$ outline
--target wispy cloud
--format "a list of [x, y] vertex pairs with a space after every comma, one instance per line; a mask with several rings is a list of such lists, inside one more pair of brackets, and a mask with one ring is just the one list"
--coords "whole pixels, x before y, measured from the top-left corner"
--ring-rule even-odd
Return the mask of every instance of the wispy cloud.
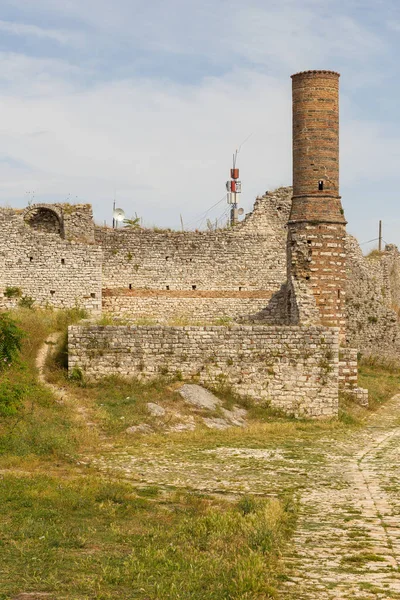
[[34, 25], [3, 20], [0, 20], [0, 32], [26, 37], [27, 36], [32, 36], [38, 38], [46, 39], [55, 41], [61, 44], [77, 43], [82, 41], [81, 35], [76, 32], [53, 29], [48, 29]]
[[[139, 213], [149, 222], [178, 225], [180, 211], [188, 222], [222, 197], [233, 149], [251, 132], [255, 132], [239, 156], [246, 208], [250, 208], [255, 196], [274, 186], [291, 183], [291, 126], [290, 73], [309, 68], [328, 68], [342, 71], [342, 190], [346, 211], [355, 216], [361, 237], [367, 237], [367, 215], [358, 210], [359, 202], [378, 184], [388, 206], [395, 201], [394, 189], [385, 182], [396, 179], [400, 138], [397, 110], [390, 102], [400, 91], [392, 72], [398, 51], [396, 8], [392, 0], [383, 0], [377, 14], [374, 0], [339, 2], [335, 0], [254, 0], [220, 0], [154, 0], [149, 4], [138, 0], [72, 0], [62, 3], [57, 0], [3, 0], [0, 10], [0, 31], [6, 34], [0, 57], [0, 110], [2, 115], [0, 155], [12, 157], [16, 164], [0, 160], [0, 200], [24, 203], [26, 190], [35, 190], [36, 197], [61, 199], [69, 194], [92, 202], [98, 219], [106, 218], [115, 186], [126, 211]], [[18, 161], [28, 167], [18, 170]]]

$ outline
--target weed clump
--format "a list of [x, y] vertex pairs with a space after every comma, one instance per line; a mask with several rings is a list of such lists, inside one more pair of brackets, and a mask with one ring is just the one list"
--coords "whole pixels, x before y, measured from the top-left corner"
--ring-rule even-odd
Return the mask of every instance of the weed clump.
[[10, 367], [12, 362], [16, 359], [19, 354], [24, 333], [18, 326], [15, 320], [7, 313], [0, 313], [0, 371], [5, 369], [6, 367]]

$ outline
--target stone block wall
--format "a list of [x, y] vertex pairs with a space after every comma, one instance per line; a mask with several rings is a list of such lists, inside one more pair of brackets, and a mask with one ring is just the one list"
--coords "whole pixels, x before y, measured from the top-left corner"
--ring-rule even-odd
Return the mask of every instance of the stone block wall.
[[226, 319], [235, 320], [242, 315], [246, 315], [263, 309], [267, 304], [271, 295], [267, 292], [199, 292], [195, 291], [179, 292], [160, 290], [149, 291], [145, 290], [103, 290], [103, 312], [114, 317], [135, 321], [146, 319], [159, 324], [165, 324], [182, 321], [188, 324], [201, 324], [214, 323], [220, 319]]
[[388, 246], [383, 253], [374, 252], [368, 257], [364, 257], [356, 239], [351, 236], [346, 237], [346, 248], [348, 269], [347, 278], [346, 311], [347, 325], [346, 335], [348, 344], [359, 349], [363, 355], [389, 359], [400, 362], [400, 332], [399, 321], [400, 307], [399, 303], [400, 295], [400, 254], [395, 246]]
[[32, 297], [37, 305], [48, 305], [60, 308], [72, 307], [78, 305], [94, 312], [101, 312], [102, 278], [102, 251], [98, 246], [63, 239], [58, 231], [52, 231], [57, 221], [49, 219], [43, 229], [32, 227], [24, 218], [24, 212], [8, 209], [0, 209], [0, 308], [6, 308], [15, 303], [16, 299], [8, 299], [5, 294], [8, 287], [19, 288], [24, 296]]
[[291, 223], [289, 230], [288, 243], [288, 277], [291, 281], [296, 293], [296, 301], [299, 308], [299, 323], [309, 322], [310, 314], [303, 315], [301, 309], [303, 303], [302, 294], [302, 289], [304, 289], [306, 299], [306, 307], [311, 306], [307, 296], [311, 291], [315, 299], [315, 305], [317, 309], [314, 322], [329, 326], [339, 326], [344, 332], [345, 326], [346, 261], [345, 246], [346, 233], [343, 225], [331, 223], [300, 223]]
[[297, 416], [324, 417], [336, 416], [338, 411], [338, 329], [318, 327], [274, 327], [237, 325], [232, 327], [205, 326], [201, 327], [125, 326], [109, 326], [82, 325], [70, 327], [68, 332], [69, 370], [80, 368], [88, 379], [99, 379], [105, 376], [116, 374], [126, 377], [154, 378], [162, 374], [177, 375], [214, 387], [229, 385], [238, 395], [250, 397], [261, 403], [267, 402], [276, 408]]
[[163, 231], [147, 229], [113, 229], [97, 227], [95, 231], [96, 242], [104, 249], [103, 288], [137, 288], [181, 290], [277, 290], [285, 280], [286, 264], [286, 227], [291, 201], [291, 188], [282, 188], [257, 199], [253, 212], [248, 215], [245, 220], [233, 228], [215, 231]]
[[339, 354], [339, 387], [342, 389], [351, 389], [357, 386], [358, 378], [358, 367], [357, 356], [358, 352], [357, 349], [351, 348], [341, 348]]

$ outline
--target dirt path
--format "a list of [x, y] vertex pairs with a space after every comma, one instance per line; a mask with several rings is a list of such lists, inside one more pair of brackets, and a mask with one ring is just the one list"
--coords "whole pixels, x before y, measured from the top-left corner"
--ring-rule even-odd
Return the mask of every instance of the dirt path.
[[99, 433], [95, 421], [91, 418], [90, 413], [86, 407], [79, 404], [68, 393], [67, 389], [53, 384], [47, 381], [45, 371], [45, 367], [47, 359], [54, 350], [60, 338], [60, 334], [56, 332], [49, 335], [44, 343], [39, 350], [36, 359], [36, 367], [38, 371], [38, 379], [41, 384], [49, 389], [58, 403], [62, 404], [67, 403], [74, 408], [78, 418], [84, 422], [86, 426], [94, 429]]

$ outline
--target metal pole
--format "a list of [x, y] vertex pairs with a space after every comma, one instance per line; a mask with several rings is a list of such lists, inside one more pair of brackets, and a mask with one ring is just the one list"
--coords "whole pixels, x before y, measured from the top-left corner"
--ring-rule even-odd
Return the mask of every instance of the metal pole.
[[379, 238], [378, 249], [380, 253], [382, 250], [382, 222], [380, 219], [379, 224]]

